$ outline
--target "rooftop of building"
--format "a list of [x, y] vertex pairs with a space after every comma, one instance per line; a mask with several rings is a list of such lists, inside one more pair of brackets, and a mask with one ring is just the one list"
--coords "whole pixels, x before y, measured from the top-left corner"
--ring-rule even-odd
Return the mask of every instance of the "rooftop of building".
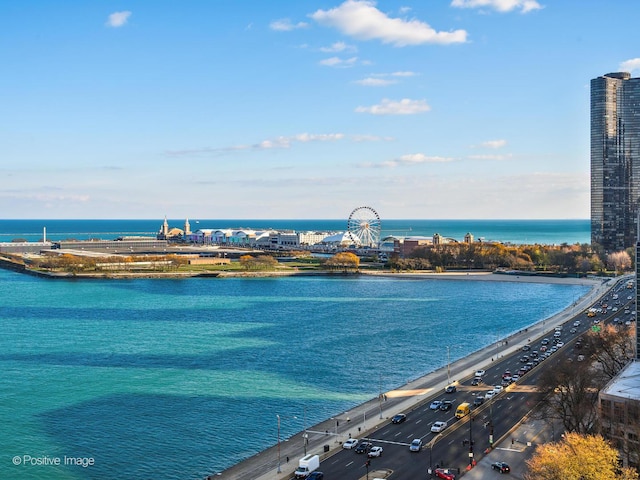
[[623, 370], [613, 379], [606, 386], [601, 393], [614, 396], [638, 400], [640, 400], [640, 360], [636, 359], [623, 368]]

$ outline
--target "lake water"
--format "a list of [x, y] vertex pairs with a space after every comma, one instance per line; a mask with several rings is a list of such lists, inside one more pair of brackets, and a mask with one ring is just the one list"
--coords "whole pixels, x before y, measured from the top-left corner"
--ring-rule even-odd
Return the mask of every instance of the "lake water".
[[[432, 237], [435, 233], [462, 241], [466, 233], [472, 233], [476, 239], [483, 238], [487, 241], [494, 240], [505, 243], [520, 244], [563, 244], [590, 243], [590, 219], [568, 220], [427, 220], [421, 219], [393, 220], [381, 219], [381, 236], [423, 236]], [[105, 239], [113, 239], [120, 236], [141, 235], [153, 236], [160, 230], [163, 220], [139, 220], [0, 220], [0, 242], [8, 242], [18, 238], [30, 241], [42, 240], [45, 227], [47, 239], [54, 240], [98, 238]], [[192, 231], [203, 229], [244, 228], [307, 231], [347, 231], [347, 219], [321, 220], [275, 220], [225, 219], [199, 220], [189, 219]], [[168, 220], [170, 227], [183, 228], [185, 219]]]
[[[281, 438], [303, 430], [303, 412], [308, 426], [363, 402], [446, 364], [446, 346], [450, 347], [452, 361], [563, 309], [588, 291], [586, 286], [529, 283], [420, 280], [361, 277], [308, 277], [249, 279], [119, 280], [47, 280], [0, 270], [0, 453], [0, 479], [198, 479], [224, 469], [277, 442], [277, 415], [281, 416]], [[93, 458], [94, 466], [32, 465], [66, 457]]]

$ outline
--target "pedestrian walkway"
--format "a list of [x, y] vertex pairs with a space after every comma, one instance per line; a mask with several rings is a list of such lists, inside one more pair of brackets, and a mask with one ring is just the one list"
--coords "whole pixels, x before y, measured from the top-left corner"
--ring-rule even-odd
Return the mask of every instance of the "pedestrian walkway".
[[[616, 283], [616, 278], [594, 283], [594, 288], [577, 302], [571, 305], [561, 312], [527, 329], [522, 330], [466, 357], [458, 360], [449, 366], [444, 366], [399, 388], [316, 425], [287, 439], [282, 439], [279, 443], [220, 473], [210, 475], [209, 479], [234, 480], [274, 480], [291, 478], [300, 458], [307, 454], [319, 454], [322, 461], [341, 449], [344, 441], [350, 438], [362, 438], [398, 413], [412, 411], [424, 403], [436, 392], [442, 392], [449, 382], [460, 381], [473, 375], [476, 370], [490, 366], [491, 362], [520, 350], [524, 345], [550, 331], [569, 320], [578, 313], [583, 311], [603, 295]], [[485, 463], [483, 458], [479, 465]], [[524, 434], [523, 439], [529, 438]]]
[[558, 439], [562, 432], [558, 426], [539, 419], [527, 419], [517, 426], [509, 433], [497, 441], [495, 448], [483, 457], [474, 468], [462, 475], [465, 480], [482, 480], [496, 478], [501, 478], [498, 470], [492, 468], [492, 464], [496, 462], [505, 462], [512, 468], [508, 478], [522, 480], [527, 468], [526, 461], [531, 458], [537, 445], [543, 444]]

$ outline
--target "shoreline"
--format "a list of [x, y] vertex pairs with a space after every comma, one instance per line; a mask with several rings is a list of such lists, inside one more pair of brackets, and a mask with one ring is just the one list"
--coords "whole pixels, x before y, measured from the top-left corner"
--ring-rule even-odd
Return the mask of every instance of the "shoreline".
[[[365, 438], [390, 419], [395, 413], [412, 411], [429, 402], [432, 395], [442, 390], [450, 382], [455, 383], [472, 375], [475, 370], [491, 364], [496, 359], [515, 354], [532, 339], [553, 331], [556, 326], [564, 323], [606, 294], [623, 276], [608, 278], [551, 278], [547, 277], [533, 278], [529, 276], [497, 274], [491, 272], [471, 274], [454, 272], [450, 273], [402, 274], [392, 273], [380, 275], [397, 277], [404, 274], [408, 278], [486, 281], [539, 282], [592, 285], [591, 289], [575, 302], [566, 306], [562, 311], [534, 323], [517, 332], [512, 333], [461, 358], [422, 375], [384, 393], [384, 404], [377, 398], [373, 398], [295, 434], [280, 445], [274, 445], [222, 471], [205, 478], [210, 479], [239, 480], [249, 478], [256, 480], [271, 480], [290, 477], [300, 457], [307, 453], [318, 454], [322, 462], [341, 450], [343, 441], [348, 438]], [[276, 453], [281, 447], [281, 457], [293, 460], [280, 465], [275, 462]], [[508, 437], [508, 431], [496, 440], [496, 445]], [[281, 469], [283, 473], [276, 473], [276, 469]], [[304, 453], [301, 445], [305, 445]]]
[[271, 278], [297, 276], [318, 276], [345, 277], [364, 276], [415, 279], [482, 281], [492, 281], [586, 285], [594, 282], [598, 282], [611, 277], [582, 277], [552, 274], [542, 274], [535, 272], [463, 271], [440, 272], [424, 271], [397, 272], [373, 270], [362, 270], [355, 272], [335, 272], [319, 270], [306, 270], [254, 271], [215, 271], [151, 272], [96, 272], [88, 273], [56, 272], [33, 270], [21, 264], [0, 257], [0, 268], [38, 277], [52, 279], [140, 279], [174, 279], [197, 278]]

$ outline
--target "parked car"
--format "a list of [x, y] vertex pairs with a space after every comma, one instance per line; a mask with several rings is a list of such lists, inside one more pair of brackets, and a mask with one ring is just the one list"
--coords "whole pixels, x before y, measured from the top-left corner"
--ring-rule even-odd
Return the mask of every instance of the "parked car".
[[392, 423], [394, 424], [398, 424], [403, 423], [406, 419], [406, 415], [404, 414], [396, 414], [392, 419]]
[[436, 477], [441, 479], [448, 480], [455, 480], [455, 474], [453, 473], [448, 469], [437, 468], [434, 471]]
[[510, 472], [510, 468], [508, 464], [504, 462], [496, 462], [491, 464], [492, 468], [492, 469], [497, 470], [501, 473], [508, 473]]
[[435, 433], [439, 433], [443, 431], [447, 426], [447, 422], [443, 421], [438, 421], [433, 424], [431, 428], [431, 432]]
[[411, 442], [410, 447], [410, 451], [413, 452], [418, 452], [421, 450], [422, 446], [422, 440], [420, 439], [415, 439]]
[[441, 411], [447, 411], [451, 410], [453, 403], [454, 402], [450, 401], [446, 400], [441, 403], [440, 408]]
[[353, 449], [358, 443], [358, 439], [352, 438], [350, 438], [343, 443], [343, 448], [346, 449]]
[[383, 448], [379, 446], [375, 446], [371, 448], [367, 455], [368, 455], [369, 458], [378, 457], [380, 457], [381, 456], [383, 452]]
[[371, 442], [366, 441], [362, 441], [355, 449], [355, 452], [359, 454], [369, 452], [373, 446]]
[[430, 405], [430, 409], [433, 410], [439, 410], [440, 406], [442, 403], [442, 401], [440, 400], [434, 400]]

